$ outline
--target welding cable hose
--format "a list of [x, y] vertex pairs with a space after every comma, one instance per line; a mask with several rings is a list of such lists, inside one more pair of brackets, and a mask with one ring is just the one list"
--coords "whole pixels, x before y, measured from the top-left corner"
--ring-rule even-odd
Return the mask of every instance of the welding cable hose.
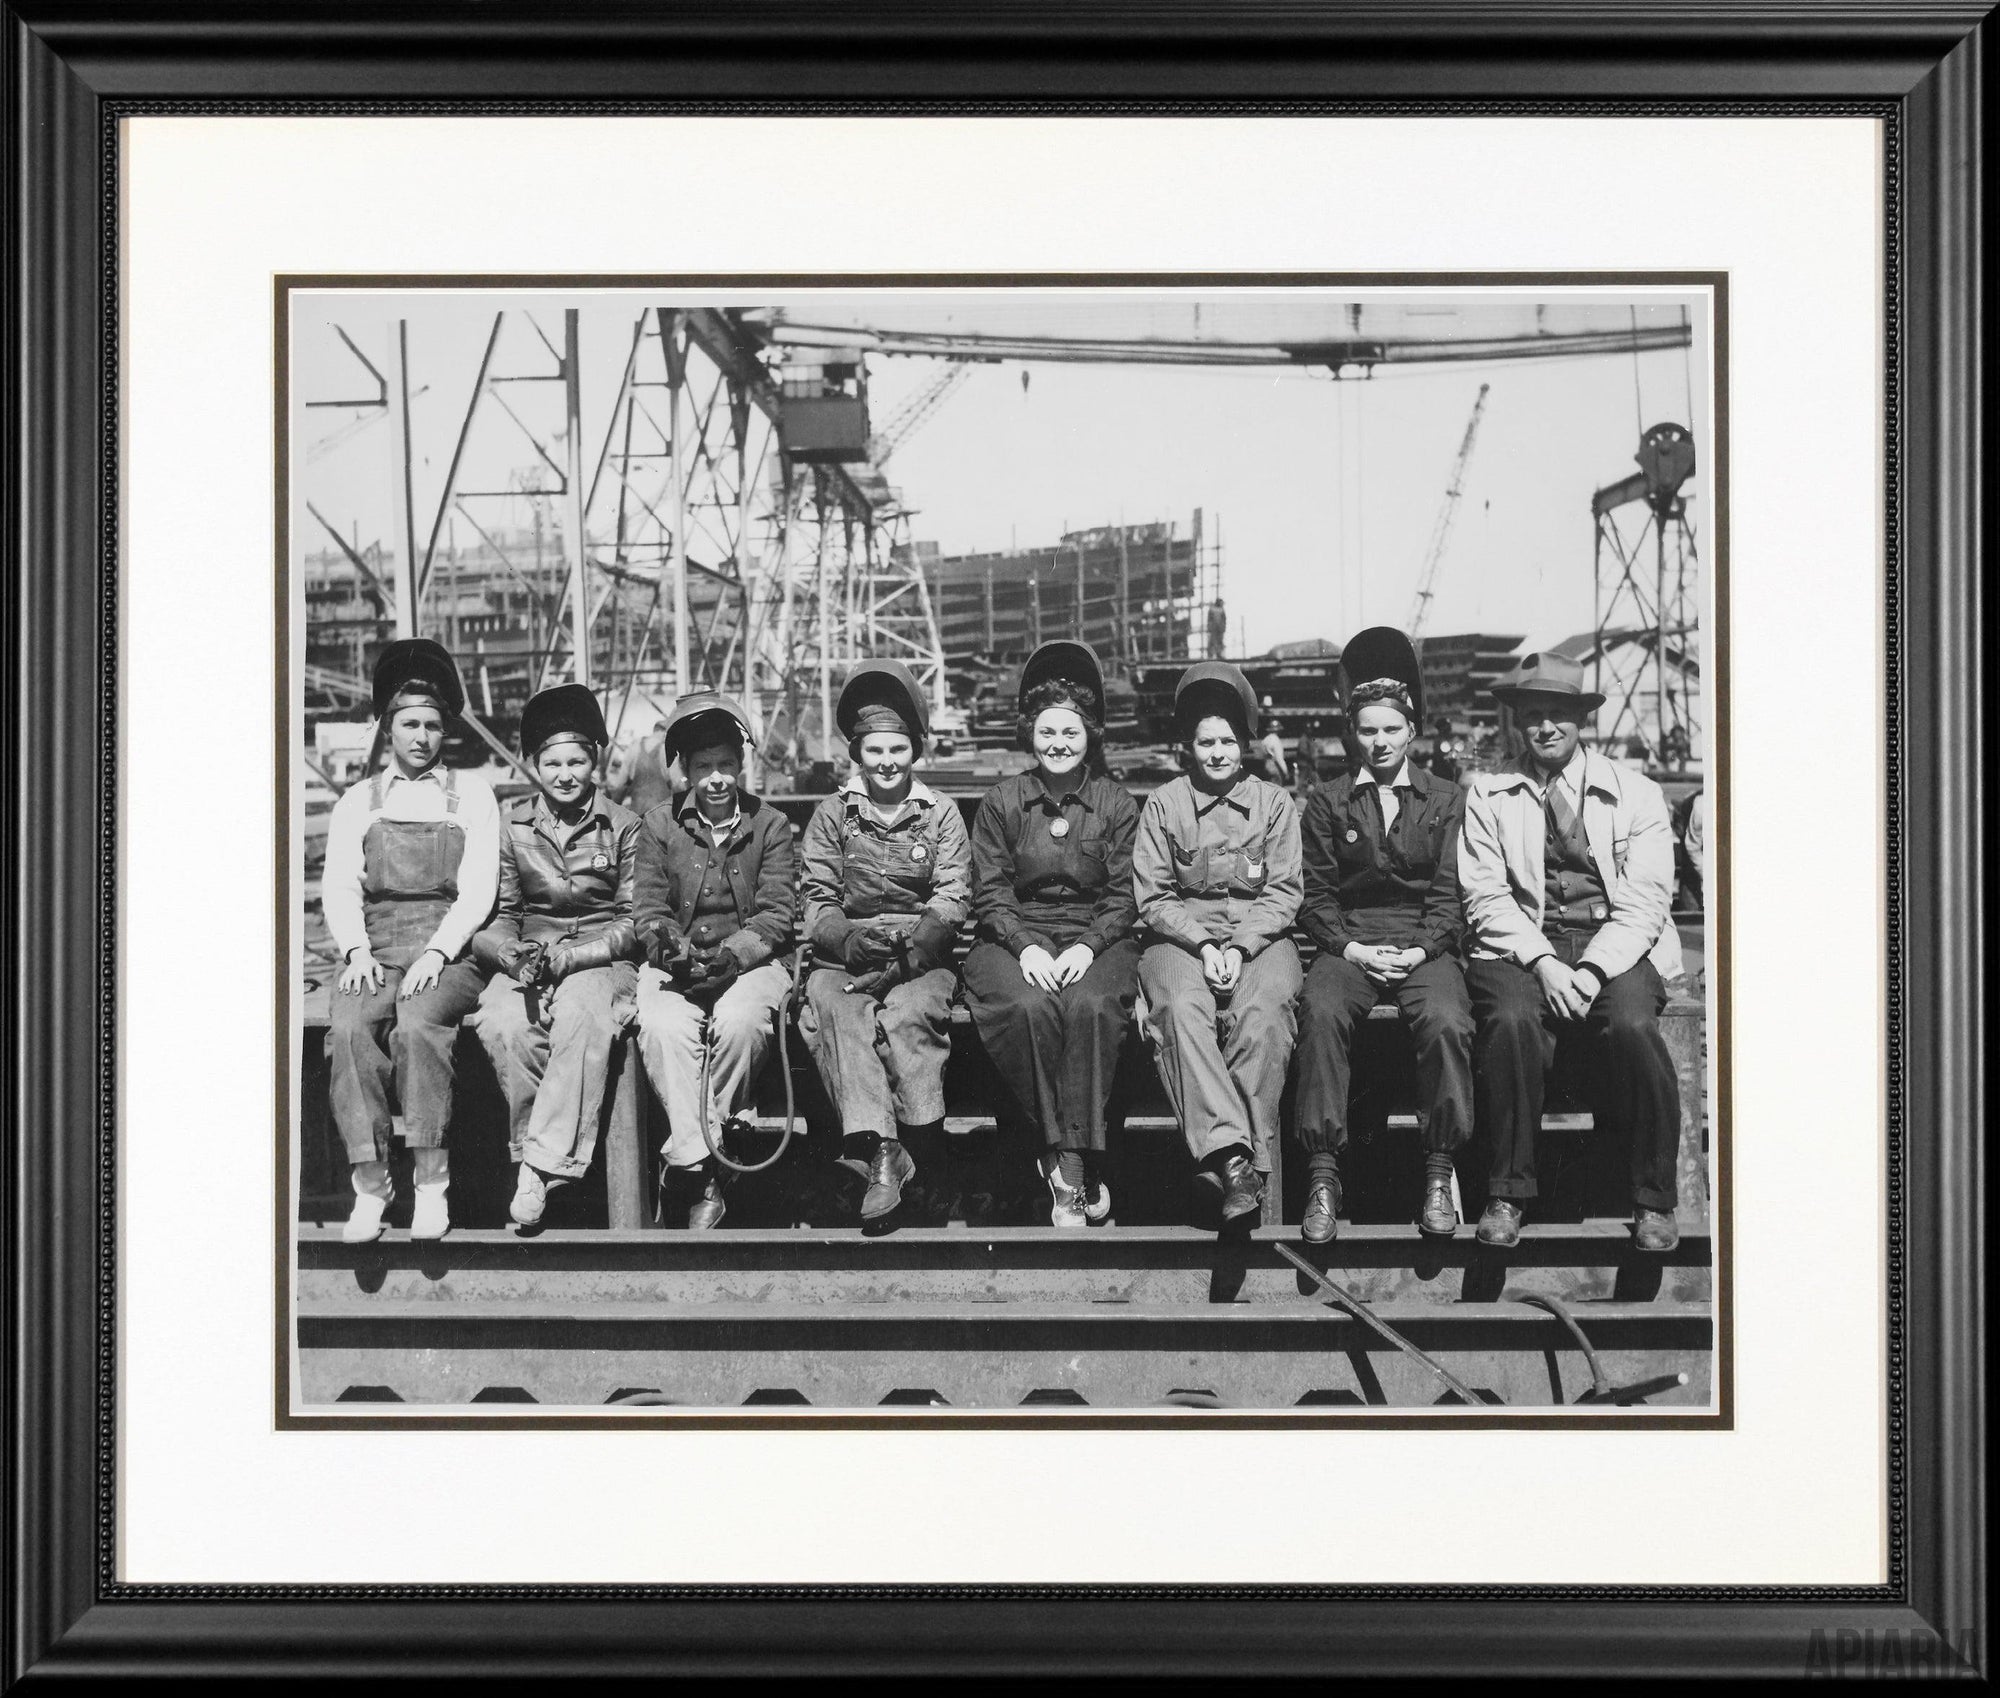
[[775, 1151], [761, 1163], [747, 1164], [735, 1160], [723, 1152], [709, 1113], [712, 1066], [712, 1007], [702, 1022], [700, 1036], [702, 1063], [698, 1100], [702, 1108], [702, 1135], [713, 1158], [723, 1166], [737, 1173], [755, 1173], [767, 1170], [781, 1160], [795, 1134], [796, 1110], [789, 1049], [789, 1031], [792, 1006], [797, 1000], [805, 953], [802, 949], [794, 955], [791, 996], [779, 1006], [776, 1015], [781, 1070], [784, 1081], [786, 1107], [784, 1128]]

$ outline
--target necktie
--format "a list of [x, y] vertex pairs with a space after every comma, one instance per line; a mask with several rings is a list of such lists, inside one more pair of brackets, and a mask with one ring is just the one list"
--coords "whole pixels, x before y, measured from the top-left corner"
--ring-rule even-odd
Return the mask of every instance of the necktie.
[[1576, 827], [1577, 816], [1564, 795], [1558, 782], [1551, 781], [1544, 792], [1545, 812], [1553, 841], [1567, 841]]

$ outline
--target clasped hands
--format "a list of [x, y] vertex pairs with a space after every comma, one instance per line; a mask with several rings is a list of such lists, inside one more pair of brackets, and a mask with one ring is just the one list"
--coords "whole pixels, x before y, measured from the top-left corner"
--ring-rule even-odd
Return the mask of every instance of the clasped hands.
[[1533, 970], [1541, 986], [1547, 1006], [1561, 1019], [1579, 1020], [1588, 1015], [1601, 987], [1597, 977], [1564, 963], [1553, 953], [1538, 958], [1533, 965]]
[[1344, 958], [1360, 968], [1369, 980], [1379, 986], [1386, 987], [1399, 984], [1426, 959], [1425, 950], [1416, 947], [1402, 948], [1383, 945], [1368, 945], [1355, 942], [1347, 944], [1342, 952]]
[[1202, 944], [1200, 956], [1204, 978], [1213, 990], [1219, 993], [1233, 992], [1239, 982], [1245, 962], [1244, 952], [1235, 945], [1220, 945], [1213, 942]]
[[1088, 971], [1094, 960], [1094, 952], [1087, 946], [1077, 942], [1056, 955], [1040, 944], [1030, 944], [1020, 954], [1018, 961], [1024, 980], [1045, 991], [1054, 992], [1081, 979]]

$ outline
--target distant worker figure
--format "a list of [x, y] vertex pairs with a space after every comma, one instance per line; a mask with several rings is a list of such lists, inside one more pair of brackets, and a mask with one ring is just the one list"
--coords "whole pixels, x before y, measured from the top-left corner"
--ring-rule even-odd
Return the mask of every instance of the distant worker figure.
[[1107, 1218], [1112, 1202], [1100, 1168], [1106, 1146], [1105, 1111], [1129, 1027], [1138, 982], [1131, 852], [1139, 813], [1129, 794], [1102, 774], [1103, 682], [1099, 658], [1086, 644], [1056, 640], [1035, 650], [1023, 666], [1017, 691], [1019, 739], [1036, 763], [1028, 772], [1004, 780], [981, 800], [971, 831], [977, 940], [964, 962], [966, 999], [983, 1047], [1024, 1113], [1035, 1121], [1047, 1148], [1040, 1162], [1052, 1196], [1051, 1223], [1075, 1229]]
[[499, 811], [484, 779], [441, 766], [446, 725], [464, 709], [464, 693], [455, 665], [440, 644], [421, 638], [390, 642], [373, 671], [373, 707], [387, 734], [390, 759], [382, 771], [342, 793], [329, 818], [322, 883], [324, 917], [344, 963], [330, 1007], [330, 1107], [351, 1164], [355, 1204], [341, 1234], [348, 1243], [377, 1239], [393, 1189], [388, 1163], [391, 1136], [400, 1137], [413, 1154], [415, 1194], [411, 1236], [438, 1239], [448, 1230], [446, 1129], [451, 1116], [455, 1045], [461, 1020], [477, 1003], [482, 977], [465, 951], [493, 904], [498, 870]]
[[1489, 1202], [1476, 1234], [1482, 1243], [1506, 1247], [1518, 1242], [1524, 1203], [1538, 1194], [1535, 1157], [1547, 1074], [1559, 1046], [1581, 1041], [1595, 1051], [1594, 1112], [1627, 1132], [1637, 1249], [1662, 1253], [1675, 1248], [1680, 1107], [1677, 1075], [1659, 1026], [1668, 981], [1683, 973], [1681, 942], [1670, 913], [1674, 871], [1672, 830], [1664, 797], [1655, 782], [1580, 745], [1581, 724], [1605, 698], [1583, 688], [1583, 666], [1556, 653], [1527, 654], [1492, 690], [1526, 740], [1518, 770], [1476, 774], [1466, 801], [1459, 865], [1472, 959], [1466, 973], [1474, 1008], [1476, 1097], [1480, 1124], [1492, 1141]]
[[920, 688], [902, 662], [861, 662], [841, 688], [835, 718], [859, 771], [818, 805], [804, 831], [799, 856], [802, 928], [814, 955], [799, 1025], [841, 1122], [843, 1163], [864, 1174], [868, 1183], [860, 1211], [864, 1225], [887, 1221], [920, 1164], [909, 1146], [918, 1145], [925, 1167], [943, 1157], [943, 1068], [950, 1051], [950, 1006], [956, 983], [952, 946], [970, 905], [970, 848], [959, 808], [912, 775], [929, 726]]
[[[1286, 757], [1284, 742], [1276, 724], [1272, 723], [1258, 740], [1257, 745], [1272, 781], [1288, 787], [1292, 781], [1291, 769]], [[1261, 699], [1261, 708], [1267, 716], [1273, 708], [1272, 697], [1266, 696]]]
[[1207, 658], [1221, 660], [1227, 653], [1227, 611], [1223, 598], [1218, 595], [1207, 611]]
[[664, 735], [669, 721], [657, 718], [650, 733], [629, 751], [622, 772], [615, 775], [607, 769], [605, 789], [610, 797], [641, 818], [653, 808], [671, 800], [673, 793], [670, 766], [673, 756], [665, 746]]
[[1294, 774], [1302, 806], [1306, 795], [1319, 778], [1320, 738], [1323, 727], [1321, 721], [1315, 719], [1307, 722], [1297, 741], [1294, 756]]
[[1441, 716], [1433, 724], [1433, 748], [1429, 769], [1433, 774], [1449, 783], [1457, 783], [1464, 767], [1461, 758], [1462, 746], [1455, 736], [1450, 720]]
[[478, 960], [492, 973], [470, 1023], [491, 1057], [509, 1104], [509, 1157], [518, 1165], [510, 1216], [523, 1229], [540, 1225], [550, 1191], [585, 1177], [596, 1148], [614, 1047], [636, 1011], [638, 944], [635, 902], [641, 822], [596, 784], [596, 770], [608, 733], [598, 700], [586, 686], [572, 682], [543, 690], [529, 700], [521, 715], [521, 742], [539, 789], [508, 804], [502, 826], [498, 907], [473, 944]]
[[1140, 1030], [1155, 1047], [1158, 1071], [1197, 1165], [1197, 1181], [1217, 1192], [1222, 1228], [1248, 1229], [1257, 1219], [1278, 1134], [1280, 1102], [1293, 1045], [1302, 968], [1289, 930], [1299, 910], [1301, 891], [1299, 818], [1288, 792], [1243, 772], [1242, 753], [1257, 728], [1258, 697], [1237, 667], [1207, 660], [1187, 668], [1175, 690], [1175, 721], [1191, 771], [1156, 790], [1143, 807], [1133, 853], [1134, 890], [1142, 929]]
[[1453, 1157], [1473, 1131], [1472, 1013], [1458, 951], [1464, 925], [1455, 863], [1465, 795], [1455, 782], [1417, 766], [1408, 753], [1421, 720], [1422, 677], [1413, 646], [1401, 630], [1380, 626], [1357, 634], [1344, 652], [1349, 733], [1361, 756], [1355, 770], [1311, 791], [1303, 810], [1304, 903], [1300, 921], [1320, 950], [1306, 979], [1299, 1040], [1298, 1131], [1310, 1165], [1302, 1236], [1312, 1244], [1335, 1238], [1341, 1199], [1338, 1158], [1347, 1141], [1354, 1029], [1380, 1001], [1396, 1004], [1409, 1027], [1416, 1057], [1426, 1174], [1417, 1223], [1425, 1233], [1450, 1236], [1459, 1224], [1452, 1197]]

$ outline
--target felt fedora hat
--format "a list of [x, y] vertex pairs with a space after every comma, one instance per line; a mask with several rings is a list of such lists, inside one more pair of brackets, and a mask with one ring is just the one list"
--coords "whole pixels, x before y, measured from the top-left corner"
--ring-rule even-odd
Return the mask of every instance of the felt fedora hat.
[[1581, 711], [1590, 711], [1602, 704], [1606, 697], [1584, 687], [1585, 669], [1581, 663], [1552, 651], [1539, 651], [1522, 656], [1511, 671], [1501, 676], [1491, 687], [1490, 694], [1510, 707], [1523, 695], [1573, 698]]
[[386, 715], [397, 696], [422, 694], [431, 697], [445, 714], [455, 717], [463, 712], [465, 698], [462, 683], [450, 654], [438, 642], [423, 638], [394, 640], [385, 647], [375, 664], [372, 682], [373, 709], [378, 718]]

